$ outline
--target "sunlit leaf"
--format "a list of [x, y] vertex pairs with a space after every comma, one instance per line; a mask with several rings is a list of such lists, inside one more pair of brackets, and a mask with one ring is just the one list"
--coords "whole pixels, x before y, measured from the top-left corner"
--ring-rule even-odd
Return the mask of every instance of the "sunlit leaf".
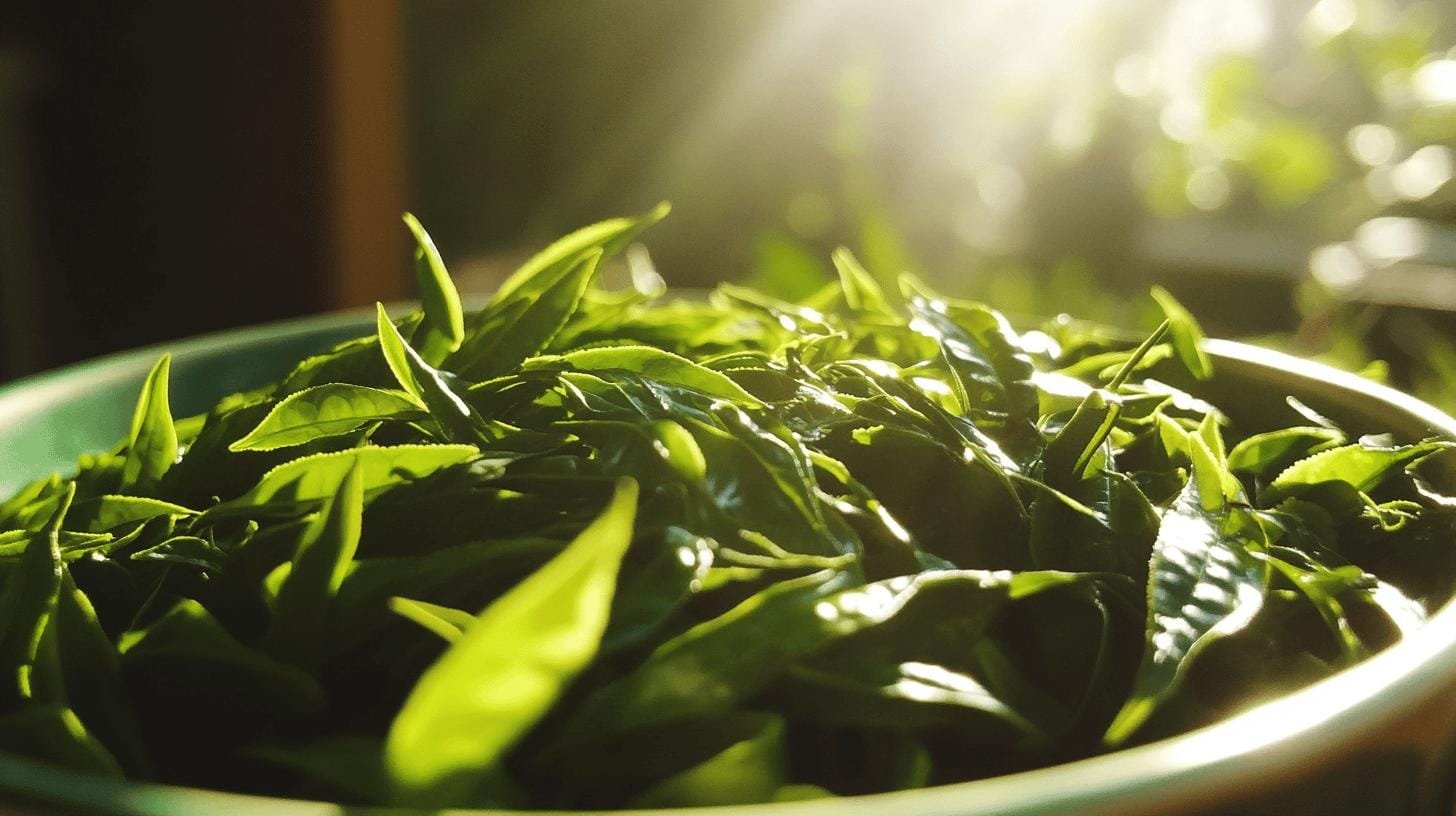
[[748, 406], [756, 406], [760, 402], [727, 376], [699, 365], [678, 355], [646, 346], [612, 346], [569, 352], [560, 356], [538, 357], [526, 363], [526, 369], [564, 365], [584, 371], [609, 370], [627, 371], [657, 381], [676, 385]]
[[363, 464], [356, 458], [335, 494], [325, 502], [314, 521], [305, 529], [291, 563], [291, 568], [272, 605], [273, 618], [264, 641], [270, 653], [306, 666], [319, 663], [325, 619], [331, 599], [336, 594], [358, 546], [363, 510]]
[[464, 316], [458, 294], [431, 237], [413, 215], [405, 212], [403, 219], [416, 241], [415, 262], [415, 273], [423, 308], [423, 317], [414, 339], [424, 360], [436, 366], [450, 353], [458, 349], [465, 336]]
[[1261, 545], [1257, 538], [1258, 525], [1223, 495], [1218, 462], [1202, 443], [1195, 445], [1194, 474], [1173, 506], [1163, 514], [1150, 569], [1147, 633], [1143, 659], [1131, 696], [1103, 737], [1110, 746], [1127, 741], [1175, 689], [1187, 666], [1211, 640], [1238, 632], [1250, 623], [1263, 604], [1267, 572], [1254, 555]]
[[138, 486], [145, 488], [153, 484], [163, 476], [177, 458], [178, 442], [168, 400], [168, 381], [170, 370], [170, 355], [164, 354], [148, 374], [134, 412], [121, 477], [123, 489]]
[[147, 520], [159, 516], [167, 516], [178, 518], [196, 515], [197, 511], [166, 501], [135, 496], [117, 495], [104, 495], [76, 502], [71, 511], [70, 519], [73, 527], [79, 527], [89, 532], [104, 532], [128, 523]]
[[404, 598], [396, 597], [390, 599], [389, 606], [392, 611], [416, 623], [452, 643], [458, 640], [474, 622], [475, 616], [470, 613], [444, 606]]
[[549, 276], [553, 269], [574, 264], [584, 255], [599, 249], [604, 256], [610, 256], [624, 248], [637, 234], [662, 220], [671, 210], [670, 204], [664, 201], [645, 214], [635, 218], [619, 218], [609, 219], [580, 229], [556, 241], [530, 259], [497, 288], [492, 305], [512, 300], [529, 284], [534, 284]]
[[606, 626], [620, 560], [630, 542], [638, 491], [635, 481], [620, 482], [609, 508], [553, 560], [485, 609], [443, 657], [423, 674], [390, 728], [384, 756], [401, 801], [413, 804], [460, 802], [487, 768], [551, 707], [562, 686], [594, 657]]
[[1202, 348], [1203, 332], [1195, 318], [1165, 289], [1155, 285], [1150, 292], [1163, 311], [1168, 321], [1174, 347], [1183, 363], [1197, 379], [1207, 379], [1212, 373], [1212, 366], [1209, 356]]
[[247, 514], [274, 504], [285, 509], [322, 501], [335, 493], [349, 472], [358, 464], [361, 469], [362, 486], [366, 493], [391, 485], [419, 479], [447, 467], [465, 462], [479, 455], [479, 450], [472, 445], [400, 445], [384, 447], [369, 446], [331, 453], [316, 454], [292, 460], [271, 470], [246, 494], [209, 509], [204, 515], [204, 519], [229, 514]]
[[1342, 443], [1346, 437], [1340, 431], [1323, 427], [1293, 427], [1250, 436], [1239, 442], [1229, 453], [1229, 467], [1236, 471], [1260, 474], [1283, 469], [1305, 456]]
[[278, 402], [251, 432], [228, 445], [231, 451], [257, 450], [265, 451], [302, 444], [318, 439], [352, 433], [374, 422], [389, 420], [415, 420], [425, 417], [419, 404], [402, 392], [378, 389], [344, 383], [332, 383], [312, 387], [293, 393]]
[[1259, 496], [1261, 504], [1274, 504], [1287, 497], [1295, 496], [1327, 482], [1343, 482], [1359, 492], [1367, 492], [1373, 489], [1391, 472], [1438, 452], [1453, 447], [1453, 443], [1442, 441], [1429, 441], [1420, 444], [1387, 448], [1372, 448], [1357, 444], [1325, 450], [1298, 461], [1281, 472]]

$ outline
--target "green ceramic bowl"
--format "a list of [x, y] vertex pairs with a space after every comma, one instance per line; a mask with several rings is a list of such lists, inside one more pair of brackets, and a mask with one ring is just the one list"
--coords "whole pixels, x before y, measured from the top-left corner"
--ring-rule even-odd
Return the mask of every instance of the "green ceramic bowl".
[[[1447, 606], [1425, 628], [1362, 664], [1213, 726], [1172, 739], [1051, 768], [965, 784], [857, 798], [694, 811], [755, 816], [993, 816], [1133, 816], [1159, 814], [1362, 814], [1452, 814], [1456, 756], [1456, 606]], [[373, 316], [355, 313], [285, 322], [110, 356], [0, 387], [0, 496], [51, 470], [69, 470], [79, 452], [107, 449], [126, 433], [137, 389], [160, 351], [174, 353], [172, 403], [177, 416], [200, 412], [227, 393], [264, 384], [286, 372], [293, 360], [372, 329]], [[1208, 394], [1218, 405], [1238, 407], [1233, 419], [1246, 431], [1272, 427], [1287, 395], [1294, 395], [1358, 433], [1388, 431], [1409, 440], [1436, 435], [1456, 439], [1456, 420], [1419, 400], [1324, 366], [1237, 343], [1209, 341], [1218, 371]], [[0, 754], [0, 813], [18, 805], [37, 813], [281, 816], [388, 812], [118, 781], [62, 771]]]

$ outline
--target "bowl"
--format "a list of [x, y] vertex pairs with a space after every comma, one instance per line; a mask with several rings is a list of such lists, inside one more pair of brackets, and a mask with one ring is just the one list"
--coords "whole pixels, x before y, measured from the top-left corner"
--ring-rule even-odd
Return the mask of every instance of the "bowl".
[[[920, 790], [841, 799], [704, 809], [702, 813], [750, 816], [1053, 816], [1153, 816], [1157, 814], [1365, 814], [1452, 814], [1456, 799], [1456, 605], [1446, 605], [1418, 632], [1351, 669], [1200, 730], [1110, 754], [1029, 772]], [[108, 449], [127, 431], [135, 395], [152, 364], [163, 350], [173, 353], [172, 406], [177, 417], [204, 411], [225, 394], [265, 384], [285, 373], [296, 359], [373, 330], [372, 313], [345, 313], [269, 324], [113, 355], [0, 386], [0, 496], [49, 471], [69, 471], [81, 452]], [[1215, 404], [1236, 405], [1235, 420], [1250, 432], [1274, 427], [1289, 394], [1340, 422], [1351, 433], [1390, 432], [1405, 441], [1434, 436], [1456, 439], [1456, 419], [1408, 395], [1318, 364], [1240, 343], [1206, 341], [1218, 372], [1205, 391]], [[39, 813], [277, 816], [400, 812], [121, 781], [66, 771], [0, 753], [0, 800]]]

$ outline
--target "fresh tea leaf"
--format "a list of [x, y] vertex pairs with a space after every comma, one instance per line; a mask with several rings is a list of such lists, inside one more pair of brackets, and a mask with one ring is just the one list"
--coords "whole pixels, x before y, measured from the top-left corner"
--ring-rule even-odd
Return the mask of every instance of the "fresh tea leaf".
[[1151, 292], [1152, 296], [1167, 317], [1174, 347], [1179, 357], [1191, 373], [1198, 379], [1206, 379], [1212, 375], [1212, 365], [1210, 359], [1201, 346], [1203, 332], [1196, 320], [1167, 290], [1159, 286], [1153, 286]]
[[526, 262], [499, 287], [492, 301], [493, 305], [517, 298], [520, 293], [527, 290], [528, 284], [534, 285], [549, 277], [552, 270], [576, 263], [584, 255], [599, 249], [604, 257], [610, 257], [626, 246], [636, 235], [665, 218], [671, 209], [669, 202], [661, 202], [649, 212], [636, 218], [613, 218], [585, 227], [556, 241]]
[[525, 281], [505, 300], [500, 294], [481, 315], [481, 326], [444, 365], [462, 377], [480, 381], [508, 372], [546, 347], [575, 312], [596, 272], [603, 253], [599, 251], [583, 255], [579, 260], [549, 278]]
[[77, 716], [130, 774], [150, 774], [152, 765], [128, 694], [122, 678], [117, 650], [102, 628], [94, 606], [66, 572], [63, 576], [51, 625], [55, 626], [58, 666], [62, 673], [67, 700]]
[[121, 477], [123, 490], [136, 486], [145, 488], [160, 480], [177, 458], [178, 440], [168, 401], [168, 383], [171, 356], [164, 354], [149, 373], [145, 381], [134, 412]]
[[534, 358], [526, 363], [525, 370], [562, 364], [584, 371], [613, 370], [630, 372], [657, 381], [679, 386], [750, 407], [759, 405], [759, 401], [730, 378], [720, 373], [696, 364], [678, 355], [645, 346], [614, 346], [579, 350], [556, 356]]
[[59, 541], [60, 530], [74, 496], [73, 483], [62, 496], [58, 507], [43, 531], [32, 535], [17, 569], [6, 575], [0, 594], [0, 674], [0, 711], [16, 710], [24, 699], [32, 697], [31, 674], [42, 635], [53, 613], [61, 587], [63, 570]]
[[425, 417], [418, 404], [405, 393], [343, 383], [331, 383], [312, 387], [293, 393], [278, 402], [252, 431], [228, 446], [231, 451], [268, 451], [307, 443], [319, 439], [352, 433], [372, 423], [389, 420], [417, 420]]
[[405, 213], [402, 219], [416, 240], [415, 263], [416, 283], [420, 292], [424, 316], [413, 338], [420, 349], [421, 356], [428, 364], [437, 365], [458, 348], [465, 337], [464, 315], [458, 294], [435, 244], [424, 228], [412, 214]]
[[293, 557], [291, 569], [278, 592], [273, 604], [273, 617], [264, 643], [269, 652], [299, 665], [309, 666], [319, 662], [326, 614], [357, 549], [363, 512], [363, 467], [357, 457], [336, 493], [326, 501], [315, 520], [306, 528]]
[[435, 604], [398, 597], [390, 598], [389, 606], [392, 611], [416, 623], [452, 643], [458, 640], [474, 622], [475, 616], [467, 612]]
[[370, 446], [335, 452], [311, 455], [292, 460], [271, 470], [247, 493], [209, 509], [202, 518], [209, 519], [227, 515], [249, 515], [271, 507], [287, 510], [321, 501], [333, 495], [356, 464], [360, 465], [363, 489], [366, 493], [386, 487], [420, 479], [447, 467], [463, 463], [479, 455], [479, 450], [471, 445], [399, 445], [384, 447]]
[[838, 272], [841, 286], [846, 303], [851, 310], [884, 314], [893, 314], [883, 291], [878, 283], [847, 248], [841, 247], [834, 251], [832, 258], [835, 267]]
[[381, 349], [391, 371], [402, 388], [430, 412], [451, 441], [472, 441], [484, 438], [485, 423], [455, 391], [445, 379], [445, 374], [426, 363], [404, 339], [386, 313], [382, 304], [377, 304], [377, 323]]
[[1261, 504], [1271, 505], [1291, 496], [1296, 496], [1313, 487], [1330, 482], [1342, 482], [1362, 493], [1373, 489], [1394, 470], [1414, 463], [1423, 458], [1453, 447], [1453, 443], [1442, 441], [1427, 441], [1420, 444], [1387, 448], [1372, 448], [1357, 444], [1325, 450], [1302, 459], [1282, 471], [1259, 497]]
[[940, 346], [943, 360], [954, 378], [957, 399], [965, 413], [988, 412], [991, 416], [1017, 422], [1032, 420], [1037, 406], [1036, 392], [1031, 384], [1033, 368], [1030, 360], [1011, 338], [1011, 330], [1001, 315], [977, 304], [960, 304], [955, 308], [910, 278], [906, 278], [905, 291], [912, 316], [911, 329], [936, 341]]
[[129, 523], [148, 520], [161, 516], [180, 518], [197, 515], [197, 511], [170, 502], [142, 497], [121, 495], [104, 495], [76, 502], [70, 513], [72, 527], [82, 527], [85, 531], [96, 533], [108, 531]]
[[1341, 432], [1330, 428], [1305, 426], [1288, 428], [1254, 435], [1239, 442], [1229, 453], [1229, 465], [1232, 470], [1256, 474], [1262, 474], [1277, 470], [1281, 471], [1299, 459], [1344, 442], [1346, 436]]
[[391, 726], [385, 749], [386, 762], [401, 802], [417, 805], [463, 802], [482, 774], [552, 706], [564, 685], [594, 657], [605, 629], [620, 561], [631, 540], [638, 493], [636, 482], [622, 480], [606, 510], [559, 555], [484, 610], [438, 662], [425, 671]]
[[1221, 481], [1216, 471], [1219, 465], [1203, 444], [1196, 444], [1193, 475], [1171, 509], [1165, 511], [1154, 548], [1149, 587], [1147, 632], [1144, 656], [1131, 696], [1103, 737], [1109, 746], [1125, 742], [1175, 689], [1187, 666], [1211, 640], [1238, 632], [1248, 624], [1263, 605], [1267, 572], [1250, 551], [1257, 548], [1258, 525], [1223, 495]]

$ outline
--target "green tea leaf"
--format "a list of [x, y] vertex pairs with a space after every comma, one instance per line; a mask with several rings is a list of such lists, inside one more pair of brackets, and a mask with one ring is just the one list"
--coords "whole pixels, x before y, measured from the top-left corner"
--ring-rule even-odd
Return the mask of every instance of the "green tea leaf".
[[424, 228], [412, 214], [405, 213], [402, 219], [416, 240], [415, 263], [416, 282], [420, 292], [423, 309], [423, 318], [414, 338], [423, 359], [431, 365], [437, 365], [458, 348], [465, 336], [464, 316], [458, 294], [435, 244]]
[[[1365, 574], [1358, 567], [1346, 567], [1330, 570], [1318, 564], [1310, 564], [1306, 567], [1271, 555], [1267, 559], [1276, 572], [1283, 575], [1310, 603], [1324, 620], [1339, 645], [1343, 661], [1348, 665], [1366, 655], [1366, 648], [1350, 621], [1338, 596], [1365, 582]], [[1304, 560], [1302, 553], [1294, 552], [1296, 560]]]
[[177, 459], [178, 441], [168, 401], [168, 383], [171, 355], [164, 354], [148, 374], [134, 412], [121, 477], [121, 489], [136, 487], [147, 488], [160, 480]]
[[273, 603], [273, 617], [264, 642], [268, 652], [298, 665], [309, 666], [319, 663], [326, 614], [358, 546], [363, 510], [363, 466], [357, 457], [334, 496], [327, 500], [316, 518], [305, 530], [292, 560], [292, 566]]
[[694, 437], [681, 425], [671, 420], [659, 420], [649, 423], [609, 420], [583, 420], [557, 423], [556, 427], [571, 434], [598, 451], [597, 460], [608, 473], [618, 475], [634, 474], [640, 479], [657, 478], [680, 479], [695, 487], [706, 477], [706, 460]]
[[1203, 332], [1196, 320], [1168, 291], [1160, 286], [1153, 286], [1151, 292], [1152, 296], [1164, 313], [1168, 321], [1174, 347], [1179, 357], [1190, 372], [1200, 380], [1209, 378], [1212, 373], [1212, 365], [1209, 357], [1202, 347]]
[[1260, 503], [1266, 506], [1276, 504], [1285, 498], [1299, 495], [1319, 485], [1330, 482], [1343, 482], [1362, 493], [1372, 490], [1393, 471], [1416, 462], [1440, 451], [1456, 447], [1456, 443], [1441, 441], [1428, 441], [1419, 444], [1386, 448], [1365, 446], [1356, 444], [1325, 450], [1302, 459], [1282, 471], [1259, 496]]
[[829, 527], [809, 466], [795, 467], [796, 453], [781, 439], [765, 433], [740, 414], [732, 432], [690, 419], [681, 423], [693, 437], [706, 468], [701, 484], [717, 517], [732, 526], [728, 530], [745, 530], [767, 537], [784, 550], [809, 555], [838, 556], [858, 549], [851, 533]]
[[420, 406], [405, 393], [343, 383], [331, 383], [311, 387], [289, 395], [275, 405], [253, 430], [227, 447], [232, 451], [268, 451], [307, 443], [319, 439], [352, 433], [372, 423], [389, 420], [416, 420], [426, 418]]
[[[722, 711], [757, 690], [799, 658], [831, 640], [891, 614], [905, 601], [909, 582], [901, 582], [901, 593], [885, 590], [887, 597], [866, 615], [851, 612], [841, 624], [838, 607], [829, 602], [821, 616], [814, 609], [843, 591], [854, 582], [848, 574], [825, 571], [773, 585], [718, 617], [697, 626], [659, 647], [640, 668], [626, 677], [594, 691], [575, 715], [568, 734], [595, 735], [610, 727], [619, 730]], [[774, 631], [774, 637], [762, 637], [764, 631]]]
[[847, 248], [841, 247], [835, 250], [832, 256], [833, 263], [838, 273], [846, 305], [851, 309], [857, 311], [884, 314], [893, 314], [883, 291], [876, 281]]
[[1252, 553], [1260, 548], [1257, 523], [1224, 496], [1218, 472], [1218, 464], [1201, 440], [1195, 446], [1194, 474], [1174, 504], [1163, 516], [1151, 562], [1145, 652], [1131, 696], [1108, 729], [1103, 739], [1111, 746], [1126, 741], [1176, 688], [1188, 664], [1211, 641], [1237, 632], [1247, 626], [1262, 606], [1267, 582], [1266, 571]]
[[178, 535], [166, 539], [154, 545], [142, 548], [130, 554], [129, 559], [136, 561], [152, 561], [197, 567], [210, 572], [221, 571], [226, 555], [206, 539], [198, 536], [186, 535]]
[[1080, 404], [1073, 415], [1046, 446], [1042, 458], [1043, 465], [1042, 472], [1043, 478], [1054, 487], [1065, 490], [1087, 477], [1087, 469], [1098, 449], [1108, 437], [1120, 413], [1119, 406], [1107, 400], [1105, 393], [1093, 390]]
[[523, 361], [543, 350], [562, 329], [575, 312], [596, 273], [602, 254], [596, 252], [583, 255], [579, 261], [556, 272], [548, 269], [538, 278], [525, 281], [508, 301], [497, 298], [482, 314], [481, 327], [445, 362], [446, 367], [468, 379], [485, 380], [512, 370]]
[[206, 510], [199, 523], [230, 515], [252, 515], [272, 508], [291, 512], [299, 506], [320, 502], [335, 494], [356, 463], [360, 466], [362, 487], [366, 494], [382, 488], [423, 478], [444, 468], [463, 463], [478, 456], [480, 451], [472, 445], [400, 445], [384, 447], [370, 446], [335, 452], [311, 455], [292, 460], [267, 472], [257, 484], [245, 494]]
[[0, 595], [0, 711], [13, 710], [32, 695], [31, 675], [43, 633], [54, 611], [61, 586], [63, 570], [59, 542], [60, 529], [74, 497], [75, 484], [69, 484], [57, 508], [43, 531], [32, 535], [17, 569], [7, 574]]
[[87, 532], [104, 532], [129, 523], [148, 520], [160, 516], [179, 518], [197, 515], [197, 511], [169, 502], [156, 499], [122, 495], [103, 495], [75, 503], [70, 514], [72, 526], [83, 528]]
[[377, 304], [378, 314], [377, 320], [381, 349], [391, 371], [402, 388], [427, 409], [453, 441], [470, 441], [480, 438], [485, 424], [468, 404], [447, 384], [443, 373], [428, 365], [404, 339], [386, 313], [382, 304]]
[[826, 571], [777, 583], [716, 618], [700, 624], [660, 646], [636, 671], [595, 691], [571, 720], [570, 731], [583, 734], [690, 718], [725, 710], [762, 689], [797, 661], [837, 641], [890, 621], [923, 593], [966, 591], [976, 603], [961, 612], [984, 621], [1018, 591], [1031, 591], [1035, 578], [1012, 578], [1009, 573], [951, 570], [926, 572], [853, 587], [851, 575]]
[[[303, 359], [274, 390], [273, 395], [280, 397], [316, 385], [332, 383], [344, 383], [383, 388], [392, 386], [391, 376], [380, 354], [377, 335], [357, 338], [340, 344], [327, 352]], [[409, 334], [416, 330], [424, 315], [419, 311], [401, 317], [397, 324], [402, 333]]]
[[558, 240], [528, 260], [497, 289], [492, 305], [512, 300], [552, 270], [577, 263], [582, 256], [599, 249], [604, 257], [610, 257], [626, 246], [637, 234], [657, 223], [667, 216], [671, 208], [669, 202], [661, 202], [649, 212], [636, 218], [619, 218], [609, 219], [580, 229]]
[[[78, 558], [90, 551], [114, 544], [117, 540], [111, 533], [79, 533], [68, 531], [61, 531], [58, 537], [62, 559], [68, 561]], [[21, 529], [0, 533], [0, 558], [11, 559], [20, 559], [28, 548], [32, 538], [37, 534], [33, 531]]]
[[720, 373], [694, 363], [678, 355], [646, 346], [616, 346], [579, 350], [556, 356], [538, 357], [526, 362], [525, 370], [563, 364], [583, 371], [596, 372], [602, 370], [631, 372], [659, 382], [675, 385], [734, 402], [745, 407], [755, 407], [761, 403], [730, 378]]
[[1157, 512], [1137, 485], [1124, 474], [1101, 471], [1069, 487], [1070, 498], [1083, 504], [1091, 513], [1081, 512], [1050, 495], [1039, 496], [1032, 507], [1030, 549], [1035, 565], [1041, 569], [1083, 572], [1110, 572], [1129, 576], [1142, 583], [1146, 576], [1147, 565], [1159, 524]]
[[920, 432], [882, 425], [852, 432], [849, 443], [831, 446], [827, 451], [847, 466], [926, 551], [966, 569], [1025, 569], [1033, 566], [1027, 551], [1027, 521], [1021, 499], [1004, 468], [979, 456], [967, 463], [964, 454]]
[[394, 612], [416, 623], [452, 643], [458, 640], [475, 621], [475, 616], [467, 612], [435, 604], [395, 596], [389, 600], [389, 608]]
[[462, 637], [421, 677], [391, 727], [384, 752], [400, 801], [420, 805], [462, 801], [483, 772], [553, 705], [565, 684], [593, 659], [605, 629], [619, 563], [631, 539], [638, 490], [635, 482], [623, 479], [607, 509], [559, 555], [484, 610]]
[[[868, 728], [952, 730], [994, 743], [1029, 745], [1047, 739], [1041, 729], [1006, 701], [1023, 704], [1027, 695], [1016, 693], [1003, 700], [977, 678], [981, 668], [972, 662], [972, 648], [994, 634], [994, 626], [1031, 599], [1085, 588], [1109, 577], [1048, 571], [1020, 573], [1009, 579], [995, 580], [994, 575], [981, 572], [979, 580], [968, 580], [974, 573], [926, 584], [902, 610], [882, 623], [833, 642], [799, 662], [766, 694], [775, 709], [790, 714], [794, 721]], [[955, 572], [926, 574], [955, 577]], [[1046, 607], [1026, 606], [1030, 613]]]
[[714, 561], [713, 542], [674, 525], [664, 532], [660, 546], [645, 562], [625, 565], [613, 603], [609, 628], [603, 639], [602, 652], [611, 652], [644, 642], [664, 627], [673, 614], [684, 606], [700, 588]]
[[1239, 442], [1229, 453], [1229, 465], [1232, 470], [1256, 474], [1261, 474], [1286, 468], [1297, 460], [1322, 450], [1341, 444], [1346, 439], [1342, 432], [1330, 428], [1305, 426], [1289, 428], [1253, 435]]
[[4, 502], [0, 502], [0, 530], [8, 530], [28, 528], [25, 517], [29, 516], [31, 508], [60, 492], [64, 483], [59, 474], [53, 474], [27, 484]]
[[1108, 389], [1115, 390], [1121, 388], [1138, 368], [1152, 356], [1153, 351], [1165, 335], [1171, 330], [1171, 320], [1165, 320], [1137, 347], [1127, 355], [1126, 359], [1116, 368], [1108, 383]]
[[148, 751], [142, 739], [133, 707], [122, 678], [117, 650], [102, 628], [95, 609], [86, 595], [76, 586], [69, 573], [64, 572], [52, 624], [55, 628], [58, 657], [67, 699], [76, 714], [130, 774], [151, 774], [151, 764]]
[[331, 654], [343, 651], [366, 638], [388, 618], [388, 603], [392, 596], [443, 598], [467, 597], [477, 591], [483, 580], [493, 586], [497, 582], [504, 582], [502, 590], [539, 567], [561, 551], [563, 542], [539, 538], [523, 538], [501, 541], [471, 542], [412, 557], [355, 559], [330, 606], [332, 612], [328, 640]]
[[950, 304], [930, 293], [912, 279], [906, 278], [906, 294], [913, 318], [909, 328], [934, 340], [940, 345], [943, 360], [954, 377], [957, 399], [965, 413], [980, 412], [1019, 422], [1033, 420], [1037, 407], [1037, 394], [1031, 383], [1033, 367], [1029, 358], [1015, 343], [1009, 326], [1001, 315], [978, 304]]

